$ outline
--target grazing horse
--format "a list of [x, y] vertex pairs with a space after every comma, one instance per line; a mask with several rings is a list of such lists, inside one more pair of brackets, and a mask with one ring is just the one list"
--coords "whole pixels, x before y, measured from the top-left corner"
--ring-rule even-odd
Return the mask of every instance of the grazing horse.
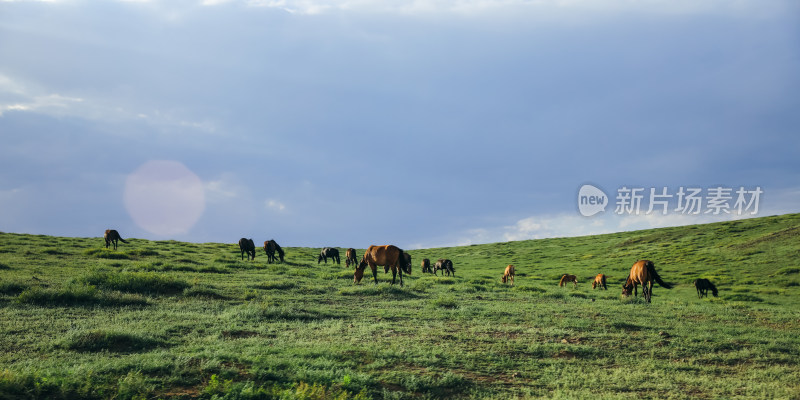
[[334, 263], [340, 264], [340, 258], [338, 249], [329, 247], [324, 247], [321, 251], [318, 257], [318, 264], [323, 261], [327, 264], [327, 258], [331, 258]]
[[255, 256], [255, 245], [253, 239], [241, 238], [238, 243], [240, 248], [242, 260], [244, 259], [244, 255], [246, 252], [248, 256], [248, 260], [254, 260]]
[[431, 268], [430, 260], [428, 258], [424, 258], [421, 263], [422, 274], [423, 273], [432, 273], [433, 271]]
[[[264, 242], [264, 248], [268, 258], [268, 263], [277, 262], [279, 258], [281, 263], [285, 262], [284, 261], [284, 252], [274, 239], [269, 240]], [[278, 257], [275, 256], [276, 251], [278, 253]]]
[[346, 267], [350, 268], [350, 265], [354, 265], [354, 266], [358, 263], [356, 250], [353, 248], [348, 248], [346, 251]]
[[410, 275], [411, 271], [410, 256], [406, 257], [404, 252], [396, 246], [390, 245], [379, 246], [371, 245], [365, 252], [354, 274], [354, 283], [359, 283], [363, 276], [365, 268], [369, 266], [372, 272], [375, 284], [377, 284], [377, 265], [385, 266], [386, 270], [391, 269], [393, 274], [392, 284], [394, 284], [398, 271], [400, 276], [400, 286], [403, 287], [403, 280], [402, 276], [404, 272]]
[[592, 288], [593, 290], [598, 286], [605, 290], [607, 290], [606, 281], [606, 277], [605, 275], [601, 273], [596, 276], [592, 284]]
[[452, 272], [452, 276], [455, 277], [454, 269], [452, 261], [448, 259], [438, 259], [434, 266], [434, 270], [433, 271], [435, 275], [437, 275], [437, 271], [442, 270], [443, 276], [446, 274], [448, 277]]
[[696, 287], [698, 298], [707, 297], [707, 293], [710, 288], [714, 297], [718, 297], [718, 291], [716, 287], [709, 280], [704, 278], [694, 280], [694, 286]]
[[560, 287], [562, 287], [567, 284], [567, 283], [572, 282], [575, 289], [577, 286], [577, 277], [574, 275], [568, 274], [564, 274], [561, 278], [559, 284]]
[[117, 249], [118, 241], [122, 241], [122, 242], [127, 244], [128, 242], [124, 240], [116, 230], [110, 229], [105, 231], [104, 236], [105, 243], [105, 247], [108, 248], [110, 244], [113, 244], [113, 249], [115, 250]]
[[661, 286], [666, 289], [672, 289], [672, 285], [663, 281], [656, 271], [653, 262], [648, 260], [640, 260], [634, 263], [623, 287], [623, 296], [629, 296], [633, 290], [634, 296], [638, 296], [637, 284], [641, 284], [643, 288], [643, 295], [649, 304], [651, 301], [653, 281], [655, 281]]
[[515, 266], [513, 265], [508, 265], [505, 269], [502, 279], [502, 281], [504, 284], [510, 281], [510, 285], [513, 286], [514, 284], [515, 270]]

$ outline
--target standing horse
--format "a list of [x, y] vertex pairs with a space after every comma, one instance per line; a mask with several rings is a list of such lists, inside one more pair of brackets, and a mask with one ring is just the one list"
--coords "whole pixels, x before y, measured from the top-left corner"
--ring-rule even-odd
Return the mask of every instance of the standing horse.
[[434, 266], [434, 270], [433, 271], [436, 276], [438, 272], [436, 271], [441, 270], [444, 277], [445, 273], [449, 277], [451, 273], [455, 277], [454, 269], [452, 261], [448, 259], [438, 259]]
[[338, 249], [329, 247], [324, 247], [321, 251], [318, 257], [318, 264], [323, 261], [327, 264], [327, 258], [331, 258], [334, 263], [340, 264], [340, 258]]
[[252, 239], [241, 238], [238, 243], [240, 248], [242, 260], [244, 259], [244, 255], [246, 252], [248, 256], [248, 260], [254, 260], [255, 256], [255, 245]]
[[[284, 252], [274, 239], [269, 240], [264, 242], [264, 248], [268, 258], [268, 263], [277, 262], [279, 257], [281, 263], [285, 262], [284, 261]], [[278, 257], [275, 256], [276, 251], [278, 253]]]
[[502, 281], [505, 285], [509, 280], [512, 287], [514, 284], [515, 270], [515, 266], [513, 265], [508, 265], [505, 270], [502, 279]]
[[598, 286], [605, 290], [607, 290], [606, 283], [606, 277], [605, 275], [601, 273], [596, 276], [592, 284], [592, 288], [593, 290]]
[[561, 278], [559, 283], [559, 287], [562, 287], [567, 284], [567, 283], [572, 282], [575, 289], [577, 286], [577, 277], [574, 275], [568, 274], [564, 274]]
[[354, 266], [358, 263], [356, 250], [353, 248], [348, 248], [346, 251], [346, 267], [350, 268], [350, 264]]
[[108, 248], [110, 244], [113, 244], [113, 249], [117, 251], [118, 241], [122, 241], [122, 242], [127, 244], [128, 242], [124, 240], [116, 230], [110, 229], [105, 231], [104, 236], [105, 243], [105, 247]]
[[422, 274], [423, 273], [432, 273], [433, 271], [431, 268], [430, 260], [428, 258], [424, 258], [421, 263]]
[[400, 286], [403, 287], [403, 272], [411, 275], [411, 264], [406, 262], [406, 258], [403, 251], [397, 247], [392, 245], [387, 245], [381, 246], [371, 245], [365, 252], [354, 274], [354, 283], [359, 283], [363, 277], [364, 271], [368, 265], [371, 269], [376, 286], [377, 284], [377, 265], [385, 266], [386, 270], [391, 269], [393, 274], [392, 284], [394, 284], [398, 271], [400, 276]]
[[709, 280], [704, 278], [699, 278], [701, 279], [696, 279], [693, 283], [697, 290], [698, 298], [707, 297], [708, 290], [711, 290], [714, 297], [718, 297], [718, 291], [716, 287]]
[[648, 260], [640, 260], [634, 263], [623, 287], [623, 296], [629, 296], [633, 290], [635, 298], [638, 294], [637, 285], [641, 284], [643, 288], [643, 295], [648, 303], [650, 303], [652, 294], [653, 280], [666, 289], [672, 289], [672, 285], [663, 281], [656, 271], [653, 262]]

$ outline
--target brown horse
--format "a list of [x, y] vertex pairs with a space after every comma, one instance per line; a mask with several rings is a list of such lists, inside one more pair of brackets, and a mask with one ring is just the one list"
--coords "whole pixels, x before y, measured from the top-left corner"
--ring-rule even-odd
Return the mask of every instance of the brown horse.
[[714, 297], [718, 297], [718, 291], [716, 287], [707, 279], [702, 278], [696, 279], [693, 283], [697, 290], [698, 298], [707, 297], [708, 290], [711, 290]]
[[244, 255], [246, 252], [248, 256], [248, 260], [254, 260], [255, 256], [255, 245], [252, 239], [241, 238], [238, 243], [240, 248], [241, 254], [241, 258], [244, 259]]
[[572, 282], [575, 289], [577, 286], [577, 277], [574, 275], [568, 274], [564, 274], [561, 278], [560, 283], [559, 281], [559, 286], [562, 287], [567, 284], [567, 283]]
[[354, 266], [358, 263], [356, 250], [353, 248], [348, 248], [346, 251], [346, 267], [350, 268], [350, 265], [354, 265]]
[[359, 283], [363, 276], [364, 270], [368, 265], [371, 269], [375, 284], [377, 284], [377, 265], [385, 266], [385, 271], [392, 270], [393, 276], [392, 284], [394, 285], [398, 271], [400, 276], [400, 285], [403, 286], [403, 281], [402, 276], [404, 271], [410, 275], [411, 271], [410, 256], [397, 247], [392, 245], [387, 245], [381, 246], [371, 245], [365, 252], [354, 274], [354, 283]]
[[606, 281], [606, 277], [605, 275], [601, 273], [596, 276], [592, 284], [592, 288], [593, 290], [598, 286], [605, 290], [607, 290]]
[[629, 296], [633, 290], [635, 298], [638, 294], [637, 285], [641, 284], [643, 288], [643, 295], [648, 303], [650, 303], [652, 294], [653, 281], [657, 282], [660, 286], [666, 289], [672, 289], [672, 285], [663, 281], [656, 271], [653, 262], [648, 260], [640, 260], [634, 263], [623, 287], [623, 296]]
[[[264, 248], [268, 258], [268, 263], [277, 262], [279, 257], [281, 263], [285, 262], [284, 261], [284, 252], [281, 247], [277, 243], [277, 242], [272, 239], [264, 242]], [[278, 257], [274, 256], [277, 251]]]
[[431, 268], [430, 260], [428, 258], [424, 258], [421, 263], [421, 264], [422, 273], [431, 273], [433, 272]]
[[508, 265], [505, 270], [502, 279], [503, 284], [510, 282], [511, 287], [512, 286], [514, 285], [515, 271], [515, 266], [513, 265]]
[[108, 248], [110, 244], [113, 244], [113, 249], [115, 250], [117, 249], [118, 241], [122, 241], [122, 242], [127, 244], [128, 242], [124, 240], [116, 230], [110, 229], [105, 231], [104, 236], [105, 243], [105, 247]]

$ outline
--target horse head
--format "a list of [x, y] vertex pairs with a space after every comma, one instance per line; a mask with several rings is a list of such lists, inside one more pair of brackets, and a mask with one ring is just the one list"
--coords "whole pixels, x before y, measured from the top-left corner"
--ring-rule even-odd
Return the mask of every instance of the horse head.
[[354, 283], [358, 283], [362, 280], [364, 273], [364, 268], [359, 267], [355, 269], [354, 276]]
[[630, 296], [634, 285], [628, 284], [627, 283], [622, 285], [623, 288], [622, 293], [623, 296]]

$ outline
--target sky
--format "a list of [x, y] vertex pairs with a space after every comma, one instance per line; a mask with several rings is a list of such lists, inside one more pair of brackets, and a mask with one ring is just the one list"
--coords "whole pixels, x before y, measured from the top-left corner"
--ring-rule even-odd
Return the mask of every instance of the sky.
[[[794, 0], [689, 1], [567, 0], [386, 0], [27, 1], [1, 0], [0, 5], [0, 231], [78, 237], [100, 237], [106, 228], [117, 229], [124, 238], [234, 243], [241, 237], [277, 241], [283, 246], [332, 246], [364, 248], [372, 244], [392, 244], [411, 249], [614, 232], [800, 212], [800, 4]], [[598, 214], [584, 216], [579, 202], [586, 184], [604, 196], [605, 206]], [[688, 188], [699, 189], [700, 206], [693, 210], [681, 207]], [[639, 214], [627, 199], [642, 195]]]

